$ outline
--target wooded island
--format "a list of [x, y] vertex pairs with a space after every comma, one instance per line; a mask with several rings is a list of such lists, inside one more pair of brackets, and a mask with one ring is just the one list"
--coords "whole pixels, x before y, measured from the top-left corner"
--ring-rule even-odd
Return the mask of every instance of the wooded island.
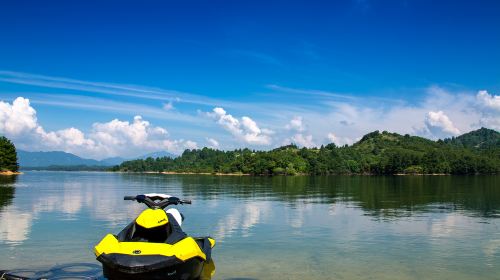
[[5, 175], [17, 174], [19, 167], [17, 160], [17, 156], [16, 149], [14, 145], [10, 140], [3, 136], [0, 136], [0, 174]]

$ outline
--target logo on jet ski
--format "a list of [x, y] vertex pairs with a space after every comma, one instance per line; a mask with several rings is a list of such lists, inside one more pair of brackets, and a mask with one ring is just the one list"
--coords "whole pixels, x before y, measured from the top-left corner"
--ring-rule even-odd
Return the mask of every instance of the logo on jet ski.
[[163, 222], [167, 220], [164, 218], [163, 219], [158, 221], [158, 225], [159, 224]]
[[135, 250], [134, 249], [133, 254], [141, 254], [141, 250]]

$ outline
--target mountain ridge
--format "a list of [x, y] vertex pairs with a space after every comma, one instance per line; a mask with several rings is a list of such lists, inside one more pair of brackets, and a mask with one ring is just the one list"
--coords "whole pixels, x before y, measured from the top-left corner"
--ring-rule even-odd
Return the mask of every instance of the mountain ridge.
[[71, 153], [60, 151], [27, 151], [18, 149], [17, 153], [19, 164], [21, 168], [42, 168], [54, 166], [77, 167], [109, 167], [121, 164], [125, 161], [135, 159], [145, 159], [148, 157], [162, 157], [164, 156], [175, 157], [175, 155], [167, 152], [161, 151], [151, 153], [130, 159], [119, 157], [114, 157], [106, 158], [102, 160], [98, 160], [80, 157]]

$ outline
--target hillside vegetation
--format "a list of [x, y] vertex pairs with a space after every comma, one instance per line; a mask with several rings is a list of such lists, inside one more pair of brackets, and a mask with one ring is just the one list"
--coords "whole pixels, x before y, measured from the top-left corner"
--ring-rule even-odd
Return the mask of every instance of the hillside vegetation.
[[459, 147], [471, 148], [484, 149], [488, 149], [497, 147], [500, 147], [500, 134], [494, 130], [483, 128], [470, 132], [457, 137], [446, 139], [444, 141], [445, 143]]
[[223, 151], [206, 148], [194, 150], [185, 150], [181, 156], [174, 159], [166, 157], [127, 161], [111, 170], [118, 171], [148, 172], [232, 173], [259, 175], [330, 174], [491, 174], [500, 173], [500, 132], [483, 128], [455, 138], [435, 141], [420, 137], [393, 133], [376, 131], [366, 135], [358, 142], [350, 146], [337, 147], [334, 143], [318, 148], [299, 148], [294, 144], [267, 151], [256, 151], [248, 149], [241, 149], [230, 151]]
[[19, 168], [19, 166], [17, 162], [17, 156], [16, 149], [14, 145], [10, 140], [3, 136], [0, 136], [0, 172], [10, 171], [13, 172], [17, 172]]

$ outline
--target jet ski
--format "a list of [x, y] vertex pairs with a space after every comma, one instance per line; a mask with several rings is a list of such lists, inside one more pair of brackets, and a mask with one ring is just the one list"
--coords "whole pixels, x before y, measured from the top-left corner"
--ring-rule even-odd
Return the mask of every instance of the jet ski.
[[148, 208], [141, 213], [136, 219], [116, 235], [108, 234], [95, 246], [95, 254], [98, 261], [102, 263], [103, 275], [109, 279], [152, 279], [181, 280], [198, 279], [207, 273], [204, 269], [212, 269], [211, 251], [215, 244], [215, 240], [209, 237], [192, 237], [183, 232], [181, 228], [184, 217], [176, 208], [165, 210], [169, 205], [192, 204], [190, 200], [183, 200], [169, 195], [152, 193], [133, 196], [125, 196], [123, 200], [130, 200], [145, 204]]

